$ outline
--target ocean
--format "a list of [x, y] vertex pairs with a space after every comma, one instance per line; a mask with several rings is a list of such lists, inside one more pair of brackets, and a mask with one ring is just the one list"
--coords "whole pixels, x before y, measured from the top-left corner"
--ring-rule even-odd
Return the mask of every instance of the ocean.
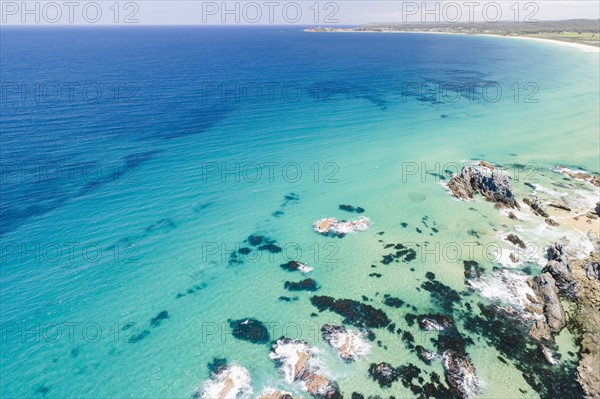
[[[491, 301], [465, 286], [463, 260], [475, 260], [489, 272], [502, 265], [478, 249], [508, 228], [506, 219], [490, 204], [480, 199], [467, 204], [452, 199], [441, 184], [465, 162], [483, 160], [504, 165], [515, 181], [533, 181], [549, 187], [563, 178], [550, 170], [557, 165], [599, 172], [599, 54], [547, 43], [496, 37], [422, 34], [308, 33], [297, 27], [3, 28], [0, 50], [1, 111], [1, 302], [2, 346], [0, 394], [3, 398], [46, 397], [133, 398], [189, 398], [211, 376], [206, 364], [220, 357], [249, 369], [255, 394], [270, 386], [303, 395], [299, 386], [285, 382], [269, 356], [269, 346], [233, 338], [228, 321], [254, 317], [269, 326], [271, 341], [283, 336], [302, 339], [319, 349], [319, 363], [347, 398], [353, 393], [414, 398], [410, 386], [398, 382], [385, 389], [367, 375], [370, 363], [416, 364], [425, 379], [444, 374], [442, 363], [423, 364], [405, 334], [374, 328], [376, 337], [366, 358], [350, 363], [342, 362], [319, 335], [324, 323], [342, 324], [343, 316], [319, 310], [309, 301], [314, 294], [363, 301], [385, 312], [399, 330], [412, 333], [415, 343], [430, 348], [435, 335], [407, 322], [407, 314], [450, 313], [471, 343], [466, 347], [483, 385], [481, 397], [533, 398], [545, 395], [528, 384], [519, 365], [528, 359], [509, 358], [488, 325], [475, 329], [468, 319]], [[370, 229], [340, 238], [318, 235], [312, 223], [326, 217], [352, 220], [366, 215], [371, 221]], [[572, 381], [578, 348], [566, 328], [558, 339], [559, 374]], [[315, 267], [308, 275], [319, 284], [316, 292], [286, 290], [283, 284], [305, 278], [279, 266], [294, 259]], [[417, 259], [385, 264], [386, 244], [414, 244]], [[423, 287], [429, 271], [445, 289], [433, 293]], [[247, 242], [249, 235], [269, 237], [273, 246], [254, 247]], [[407, 306], [395, 307], [384, 305], [385, 294], [401, 300]], [[365, 208], [363, 213], [346, 213], [339, 205]], [[466, 252], [471, 242], [478, 243], [474, 253]], [[539, 265], [532, 261], [530, 271], [539, 273]]]

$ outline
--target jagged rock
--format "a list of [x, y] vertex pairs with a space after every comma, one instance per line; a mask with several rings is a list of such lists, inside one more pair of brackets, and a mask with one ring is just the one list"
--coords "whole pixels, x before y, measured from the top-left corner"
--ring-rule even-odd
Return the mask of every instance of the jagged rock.
[[342, 397], [336, 383], [327, 379], [319, 373], [319, 368], [314, 360], [314, 356], [316, 352], [312, 346], [301, 340], [295, 340], [285, 337], [281, 337], [277, 342], [272, 345], [270, 356], [278, 365], [285, 378], [288, 383], [297, 382], [302, 382], [302, 388], [314, 397], [324, 399], [341, 399]]
[[547, 250], [547, 254], [549, 261], [542, 270], [543, 273], [549, 273], [555, 281], [556, 285], [561, 293], [572, 297], [580, 288], [578, 283], [573, 278], [572, 268], [570, 259], [568, 255], [564, 250], [562, 244], [557, 242]]
[[470, 359], [466, 356], [447, 349], [442, 355], [446, 381], [456, 397], [463, 399], [469, 398], [480, 393], [480, 384], [475, 372], [475, 369]]
[[435, 352], [426, 349], [422, 346], [421, 345], [417, 345], [415, 349], [417, 350], [417, 353], [420, 359], [425, 363], [429, 365], [430, 365], [432, 360], [434, 360], [437, 356]]
[[547, 224], [553, 227], [557, 227], [561, 225], [560, 224], [551, 218], [546, 218], [545, 221]]
[[427, 331], [438, 330], [436, 331], [441, 331], [447, 328], [450, 328], [454, 326], [454, 324], [451, 318], [445, 315], [437, 313], [439, 314], [427, 315], [422, 315], [417, 318], [419, 324], [421, 328]]
[[377, 381], [381, 388], [387, 388], [391, 387], [392, 383], [398, 380], [399, 376], [399, 371], [388, 363], [383, 362], [378, 364], [372, 363], [369, 368], [369, 374], [373, 380]]
[[547, 347], [542, 345], [541, 350], [544, 357], [549, 364], [553, 365], [557, 363], [556, 359], [554, 359], [552, 352]]
[[249, 395], [252, 391], [250, 373], [244, 368], [234, 364], [221, 369], [219, 373], [212, 374], [212, 379], [205, 382], [201, 393], [200, 398], [205, 399], [224, 399], [240, 397]]
[[554, 279], [550, 273], [545, 273], [539, 276], [535, 276], [530, 282], [531, 287], [538, 297], [543, 306], [543, 312], [548, 326], [553, 333], [559, 333], [566, 324], [565, 314], [558, 298], [558, 291]]
[[564, 210], [570, 212], [572, 209], [566, 205], [564, 204], [554, 203], [550, 203], [549, 206], [559, 209]]
[[518, 220], [517, 216], [511, 211], [509, 211], [508, 214], [509, 219], [514, 220]]
[[535, 214], [542, 217], [547, 218], [549, 217], [549, 214], [544, 210], [540, 201], [539, 198], [535, 197], [534, 196], [534, 200], [532, 201], [527, 198], [523, 198], [523, 202], [529, 206], [533, 212]]
[[511, 234], [513, 233], [509, 234], [505, 237], [506, 240], [519, 247], [522, 249], [526, 249], [527, 248], [525, 242], [515, 234]]
[[503, 206], [519, 209], [519, 205], [512, 192], [512, 186], [508, 177], [492, 171], [491, 175], [485, 174], [482, 170], [469, 166], [464, 166], [459, 174], [452, 177], [447, 186], [455, 197], [461, 199], [472, 199], [474, 193], [479, 193], [487, 199]]
[[557, 171], [562, 174], [566, 175], [572, 178], [586, 181], [597, 187], [600, 187], [600, 176], [590, 174], [584, 171], [578, 170], [572, 170], [566, 167], [562, 166], [558, 166]]
[[353, 361], [366, 355], [370, 349], [370, 345], [367, 343], [362, 334], [349, 330], [342, 326], [337, 326], [326, 324], [321, 328], [321, 332], [324, 339], [336, 352], [344, 361]]
[[583, 267], [586, 273], [587, 278], [591, 280], [595, 280], [600, 281], [600, 265], [596, 262], [587, 262]]

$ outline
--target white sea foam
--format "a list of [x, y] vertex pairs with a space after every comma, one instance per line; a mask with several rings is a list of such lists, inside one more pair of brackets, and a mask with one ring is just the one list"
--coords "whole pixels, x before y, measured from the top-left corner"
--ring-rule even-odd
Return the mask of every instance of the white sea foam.
[[[479, 291], [482, 296], [506, 306], [504, 309], [511, 313], [515, 311], [521, 312], [528, 307], [537, 305], [531, 300], [537, 296], [527, 282], [528, 276], [505, 269], [493, 273], [492, 275], [482, 279], [469, 281], [469, 285], [473, 288]], [[522, 315], [529, 318], [533, 316], [531, 312], [526, 312]]]
[[213, 379], [206, 381], [203, 385], [203, 392], [201, 397], [204, 399], [225, 399], [250, 398], [252, 391], [252, 381], [248, 370], [236, 364], [231, 364], [217, 375], [213, 376]]
[[302, 356], [307, 356], [306, 364], [310, 369], [314, 369], [318, 368], [313, 355], [319, 352], [314, 348], [302, 341], [290, 340], [286, 341], [278, 340], [273, 350], [270, 354], [270, 358], [280, 363], [280, 368], [286, 381], [291, 384], [296, 380], [296, 368]]
[[356, 360], [365, 357], [369, 353], [371, 346], [364, 338], [364, 335], [351, 330], [345, 330], [331, 333], [328, 339], [328, 342], [340, 357], [345, 360]]
[[321, 234], [330, 234], [328, 233], [339, 235], [358, 232], [368, 229], [370, 225], [370, 220], [366, 216], [353, 221], [340, 221], [334, 218], [324, 218], [314, 222], [313, 226], [316, 231]]

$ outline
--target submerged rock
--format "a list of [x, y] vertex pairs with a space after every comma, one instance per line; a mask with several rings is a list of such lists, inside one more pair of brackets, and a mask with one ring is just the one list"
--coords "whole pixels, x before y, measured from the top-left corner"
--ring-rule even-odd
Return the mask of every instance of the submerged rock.
[[490, 173], [483, 168], [479, 168], [468, 166], [464, 166], [459, 174], [452, 177], [447, 186], [455, 197], [464, 200], [472, 199], [474, 193], [479, 193], [487, 199], [500, 205], [512, 208], [520, 208], [518, 203], [512, 192], [512, 186], [508, 177], [497, 172], [488, 169]]
[[344, 204], [343, 205], [339, 205], [339, 207], [340, 209], [348, 212], [357, 213], [364, 213], [365, 209], [361, 207], [355, 207], [350, 205]]
[[336, 313], [344, 317], [343, 323], [354, 325], [358, 327], [379, 328], [386, 327], [391, 321], [383, 311], [372, 306], [358, 301], [347, 299], [337, 299], [327, 296], [312, 296], [311, 303], [321, 311], [328, 310]]
[[251, 385], [252, 381], [249, 372], [244, 368], [238, 365], [233, 364], [221, 369], [219, 373], [213, 375], [211, 380], [206, 381], [203, 385], [202, 393], [200, 397], [203, 399], [234, 399], [244, 395], [249, 395], [252, 393], [252, 389]]
[[314, 279], [308, 278], [298, 282], [294, 282], [286, 281], [284, 284], [284, 288], [290, 291], [315, 291], [319, 288], [317, 283]]
[[268, 330], [262, 322], [252, 318], [244, 319], [229, 321], [230, 328], [232, 328], [232, 335], [236, 338], [258, 344], [263, 344], [268, 343], [270, 339]]
[[313, 223], [314, 230], [320, 234], [342, 237], [346, 234], [363, 231], [369, 228], [370, 220], [366, 216], [353, 221], [338, 220], [334, 218], [324, 218]]
[[370, 349], [370, 344], [366, 342], [364, 334], [345, 329], [345, 327], [326, 324], [321, 328], [321, 331], [323, 338], [335, 351], [344, 361], [354, 361], [362, 357], [366, 356]]
[[280, 265], [281, 268], [288, 271], [297, 271], [295, 270], [305, 273], [307, 273], [313, 270], [314, 270], [314, 268], [308, 265], [301, 262], [295, 261], [294, 262], [293, 260], [286, 263]]

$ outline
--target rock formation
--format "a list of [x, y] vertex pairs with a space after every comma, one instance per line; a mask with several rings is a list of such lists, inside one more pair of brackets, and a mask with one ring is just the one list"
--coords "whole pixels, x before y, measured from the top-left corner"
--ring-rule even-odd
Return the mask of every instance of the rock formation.
[[455, 197], [461, 199], [472, 199], [474, 193], [479, 193], [489, 200], [495, 202], [500, 206], [519, 209], [519, 205], [512, 192], [512, 186], [508, 177], [500, 173], [493, 170], [489, 174], [485, 169], [468, 166], [464, 166], [459, 174], [452, 177], [447, 186]]

